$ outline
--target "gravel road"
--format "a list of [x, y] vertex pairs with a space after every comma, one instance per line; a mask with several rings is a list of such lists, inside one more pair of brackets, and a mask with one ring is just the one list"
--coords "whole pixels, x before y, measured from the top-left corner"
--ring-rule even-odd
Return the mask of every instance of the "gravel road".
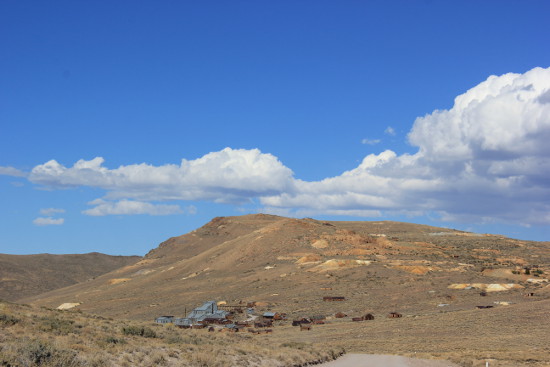
[[322, 367], [460, 367], [453, 363], [445, 361], [420, 359], [416, 359], [399, 356], [385, 355], [357, 354], [347, 354], [337, 360], [319, 365]]

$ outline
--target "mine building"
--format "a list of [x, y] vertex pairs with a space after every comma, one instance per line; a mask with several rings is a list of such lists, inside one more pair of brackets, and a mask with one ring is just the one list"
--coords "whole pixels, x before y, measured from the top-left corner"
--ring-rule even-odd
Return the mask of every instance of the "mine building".
[[216, 301], [208, 301], [201, 306], [196, 308], [189, 313], [185, 318], [177, 318], [173, 321], [175, 325], [181, 327], [190, 327], [194, 325], [211, 323], [224, 324], [226, 320], [229, 315], [229, 311], [219, 310]]
[[174, 321], [174, 316], [161, 316], [155, 319], [155, 323], [162, 324], [166, 324], [175, 322]]

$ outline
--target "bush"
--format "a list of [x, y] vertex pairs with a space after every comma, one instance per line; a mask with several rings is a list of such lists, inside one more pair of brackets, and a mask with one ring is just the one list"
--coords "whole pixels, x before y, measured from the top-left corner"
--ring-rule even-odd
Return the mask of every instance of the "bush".
[[13, 325], [19, 322], [20, 320], [13, 316], [5, 314], [0, 314], [0, 324], [6, 325], [8, 326]]
[[157, 336], [155, 332], [150, 328], [141, 327], [137, 326], [129, 326], [127, 327], [123, 327], [122, 331], [124, 335], [135, 335], [144, 337], [149, 338], [156, 338]]
[[75, 327], [74, 326], [74, 320], [69, 320], [61, 319], [54, 317], [44, 317], [40, 318], [41, 324], [39, 327], [40, 330], [46, 332], [52, 332], [58, 335], [66, 335], [70, 333], [74, 332]]
[[281, 344], [281, 347], [291, 348], [295, 349], [302, 350], [306, 349], [308, 345], [306, 343], [300, 342], [286, 342]]
[[107, 343], [112, 344], [124, 344], [127, 342], [123, 339], [119, 339], [115, 337], [111, 336], [110, 336], [105, 339], [106, 344]]
[[24, 366], [30, 365], [35, 366], [67, 367], [76, 367], [82, 365], [76, 358], [76, 354], [74, 351], [57, 349], [50, 345], [41, 341], [37, 340], [29, 343], [20, 348], [19, 353], [19, 358]]

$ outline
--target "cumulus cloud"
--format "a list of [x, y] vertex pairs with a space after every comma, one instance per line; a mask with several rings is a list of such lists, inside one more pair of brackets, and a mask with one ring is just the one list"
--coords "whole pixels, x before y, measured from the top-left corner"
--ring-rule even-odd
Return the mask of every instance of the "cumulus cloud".
[[64, 209], [56, 208], [44, 208], [46, 209], [41, 209], [40, 212], [41, 214], [46, 216], [50, 216], [61, 213], [64, 213], [65, 211]]
[[181, 214], [183, 212], [179, 205], [154, 204], [145, 202], [126, 200], [115, 202], [106, 201], [101, 199], [96, 199], [88, 204], [96, 206], [83, 212], [84, 214], [92, 216], [121, 215], [134, 215], [138, 214], [159, 215], [164, 215]]
[[498, 220], [526, 224], [550, 224], [550, 146], [547, 142], [550, 136], [550, 69], [535, 68], [523, 74], [509, 74], [493, 76], [456, 98], [453, 108], [446, 110], [437, 110], [425, 116], [417, 118], [408, 136], [409, 142], [419, 148], [417, 153], [398, 156], [391, 151], [368, 155], [358, 167], [335, 177], [316, 182], [296, 182], [295, 191], [261, 198], [261, 202], [268, 208], [292, 209], [311, 208], [319, 212], [361, 210], [378, 210], [388, 212], [412, 211], [418, 213], [437, 213], [445, 220], [481, 221]]
[[[414, 153], [398, 155], [390, 150], [366, 156], [356, 168], [319, 181], [305, 181], [294, 178], [293, 172], [272, 155], [260, 151], [228, 148], [193, 160], [183, 159], [179, 165], [171, 164], [156, 166], [143, 163], [112, 168], [105, 167], [103, 157], [79, 161], [69, 168], [53, 160], [34, 168], [28, 177], [32, 182], [52, 188], [87, 186], [106, 190], [106, 196], [84, 212], [89, 215], [130, 214], [175, 214], [183, 211], [179, 206], [150, 203], [180, 200], [202, 200], [226, 203], [246, 203], [257, 198], [265, 210], [273, 213], [318, 214], [362, 216], [380, 216], [398, 213], [411, 216], [437, 214], [443, 220], [457, 220], [475, 222], [503, 221], [526, 225], [535, 224], [550, 224], [550, 131], [550, 69], [536, 68], [522, 74], [512, 73], [491, 77], [456, 98], [453, 107], [447, 110], [437, 110], [416, 119], [408, 135], [408, 142], [418, 150]], [[396, 130], [387, 126], [385, 133], [393, 136]], [[377, 141], [365, 139], [366, 145]]]
[[89, 160], [80, 160], [71, 167], [66, 167], [53, 160], [33, 168], [29, 178], [32, 182], [54, 188], [85, 186], [102, 188], [109, 191], [107, 198], [111, 199], [128, 198], [145, 201], [188, 200], [209, 200], [217, 202], [241, 202], [252, 197], [274, 194], [287, 190], [292, 183], [292, 171], [286, 167], [273, 155], [261, 153], [258, 149], [247, 150], [226, 148], [221, 151], [213, 152], [195, 160], [182, 160], [180, 165], [169, 164], [161, 166], [155, 166], [144, 163], [124, 166], [114, 169], [103, 166], [104, 159], [100, 157]]
[[61, 218], [43, 217], [39, 217], [33, 220], [33, 224], [37, 225], [38, 226], [60, 225], [64, 224], [64, 220], [65, 219]]
[[0, 166], [0, 175], [4, 175], [18, 177], [24, 177], [28, 175], [22, 171], [17, 169], [13, 167], [7, 166]]

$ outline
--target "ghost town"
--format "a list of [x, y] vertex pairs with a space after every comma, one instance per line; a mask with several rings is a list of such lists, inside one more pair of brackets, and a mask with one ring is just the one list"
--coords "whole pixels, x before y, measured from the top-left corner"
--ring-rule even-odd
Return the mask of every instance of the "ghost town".
[[[184, 317], [166, 316], [160, 316], [155, 319], [156, 324], [171, 324], [179, 328], [200, 329], [207, 328], [209, 332], [239, 332], [246, 331], [254, 334], [267, 333], [272, 333], [274, 326], [288, 323], [287, 314], [283, 312], [267, 311], [263, 312], [257, 310], [268, 305], [261, 302], [241, 302], [237, 305], [227, 305], [225, 301], [219, 301], [211, 300], [194, 309]], [[292, 326], [299, 326], [301, 331], [312, 331], [312, 325], [322, 325], [335, 318], [340, 319], [349, 317], [342, 312], [337, 311], [330, 315], [313, 315], [300, 317], [291, 321]], [[363, 315], [349, 318], [353, 322], [374, 320], [374, 314], [368, 313]], [[392, 318], [403, 317], [399, 312], [389, 312], [385, 317]], [[334, 297], [339, 301], [343, 301], [342, 297]]]

